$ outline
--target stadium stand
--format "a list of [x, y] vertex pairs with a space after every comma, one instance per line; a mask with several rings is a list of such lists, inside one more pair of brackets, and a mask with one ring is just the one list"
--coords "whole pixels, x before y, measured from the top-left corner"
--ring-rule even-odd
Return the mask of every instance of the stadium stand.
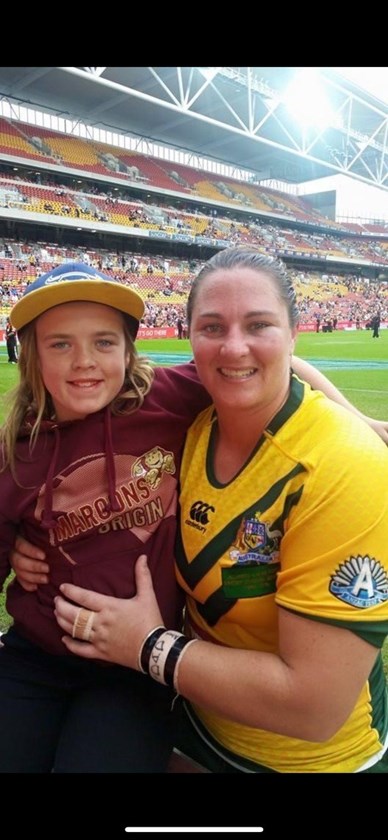
[[383, 225], [339, 225], [312, 210], [307, 202], [274, 190], [146, 156], [74, 136], [67, 136], [39, 127], [2, 119], [0, 123], [0, 250], [1, 315], [4, 320], [12, 302], [37, 275], [62, 259], [86, 259], [139, 290], [147, 303], [143, 327], [147, 334], [172, 334], [178, 317], [182, 317], [191, 281], [199, 264], [218, 248], [236, 244], [251, 243], [264, 252], [280, 256], [292, 270], [300, 301], [302, 326], [314, 330], [318, 321], [337, 319], [338, 327], [367, 322], [373, 308], [379, 306], [383, 321], [387, 316], [387, 282], [373, 283], [388, 266], [388, 232]]

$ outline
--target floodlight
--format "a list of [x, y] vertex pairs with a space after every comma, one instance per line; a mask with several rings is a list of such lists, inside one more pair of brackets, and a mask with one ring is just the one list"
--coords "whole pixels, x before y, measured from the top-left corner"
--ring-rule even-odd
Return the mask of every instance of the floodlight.
[[286, 108], [303, 129], [313, 127], [322, 130], [332, 124], [335, 116], [333, 110], [321, 84], [316, 68], [302, 68], [297, 70], [295, 75], [283, 94], [282, 98]]

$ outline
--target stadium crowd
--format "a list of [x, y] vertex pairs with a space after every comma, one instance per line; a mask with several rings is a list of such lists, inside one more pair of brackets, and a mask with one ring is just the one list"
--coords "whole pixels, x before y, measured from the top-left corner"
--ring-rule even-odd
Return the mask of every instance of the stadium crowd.
[[[279, 256], [288, 265], [297, 294], [303, 328], [319, 330], [326, 325], [363, 328], [378, 312], [382, 323], [388, 320], [388, 275], [384, 274], [388, 261], [388, 234], [385, 225], [341, 224], [319, 213], [306, 201], [256, 184], [249, 184], [141, 155], [130, 155], [118, 149], [65, 136], [0, 119], [0, 311], [3, 329], [11, 306], [36, 277], [65, 260], [83, 261], [139, 291], [146, 304], [142, 325], [148, 328], [175, 328], [185, 317], [185, 306], [194, 276], [211, 252], [238, 245], [253, 245], [263, 253]], [[75, 233], [82, 237], [81, 222], [95, 225], [94, 233], [104, 232], [105, 239], [91, 248], [89, 242], [77, 245]], [[66, 241], [66, 233], [57, 244], [53, 219], [65, 220], [73, 236]], [[12, 237], [6, 221], [9, 217], [17, 219], [20, 227]], [[20, 166], [14, 166], [8, 161], [10, 150], [20, 158]], [[26, 217], [39, 221], [39, 229], [29, 226], [26, 234]], [[110, 236], [119, 230], [123, 233], [118, 246]]]
[[[43, 272], [65, 260], [82, 261], [103, 271], [138, 290], [145, 300], [145, 312], [143, 324], [148, 327], [175, 327], [178, 319], [184, 317], [186, 300], [195, 273], [201, 264], [201, 260], [166, 259], [162, 254], [154, 256], [127, 251], [119, 253], [107, 250], [86, 250], [82, 248], [62, 248], [55, 246], [9, 240], [0, 244], [0, 303], [2, 319], [6, 318], [12, 304], [16, 301], [28, 284]], [[297, 294], [301, 315], [301, 324], [323, 324], [329, 320], [337, 319], [337, 323], [362, 326], [379, 310], [382, 322], [388, 320], [388, 282], [373, 283], [367, 278], [351, 274], [325, 273], [291, 268], [290, 271]]]

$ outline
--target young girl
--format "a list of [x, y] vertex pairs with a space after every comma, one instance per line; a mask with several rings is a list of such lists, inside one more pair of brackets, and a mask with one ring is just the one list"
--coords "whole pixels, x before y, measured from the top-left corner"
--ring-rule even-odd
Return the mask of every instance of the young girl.
[[54, 618], [54, 599], [64, 581], [94, 588], [106, 594], [128, 597], [134, 594], [134, 562], [146, 550], [161, 611], [168, 626], [179, 627], [182, 605], [173, 570], [177, 480], [185, 432], [197, 413], [210, 401], [198, 382], [193, 364], [155, 370], [135, 351], [134, 342], [144, 302], [133, 290], [83, 264], [65, 264], [40, 277], [13, 308], [12, 320], [20, 339], [20, 379], [1, 435], [2, 467], [0, 474], [0, 585], [9, 574], [9, 553], [18, 531], [43, 550], [50, 567], [50, 583], [27, 593], [15, 580], [9, 585], [6, 604], [13, 621], [0, 652], [0, 716], [2, 731], [0, 772], [154, 772], [164, 770], [171, 748], [169, 718], [171, 694], [161, 686], [150, 686], [145, 678], [120, 667], [89, 663], [69, 654], [61, 640], [62, 632]]

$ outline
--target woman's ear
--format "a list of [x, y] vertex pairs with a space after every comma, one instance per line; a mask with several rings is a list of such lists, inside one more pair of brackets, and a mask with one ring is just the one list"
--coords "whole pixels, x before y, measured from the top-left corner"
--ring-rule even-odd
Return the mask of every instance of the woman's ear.
[[297, 327], [295, 327], [291, 330], [290, 349], [290, 356], [294, 355], [296, 341], [298, 336], [298, 331]]

